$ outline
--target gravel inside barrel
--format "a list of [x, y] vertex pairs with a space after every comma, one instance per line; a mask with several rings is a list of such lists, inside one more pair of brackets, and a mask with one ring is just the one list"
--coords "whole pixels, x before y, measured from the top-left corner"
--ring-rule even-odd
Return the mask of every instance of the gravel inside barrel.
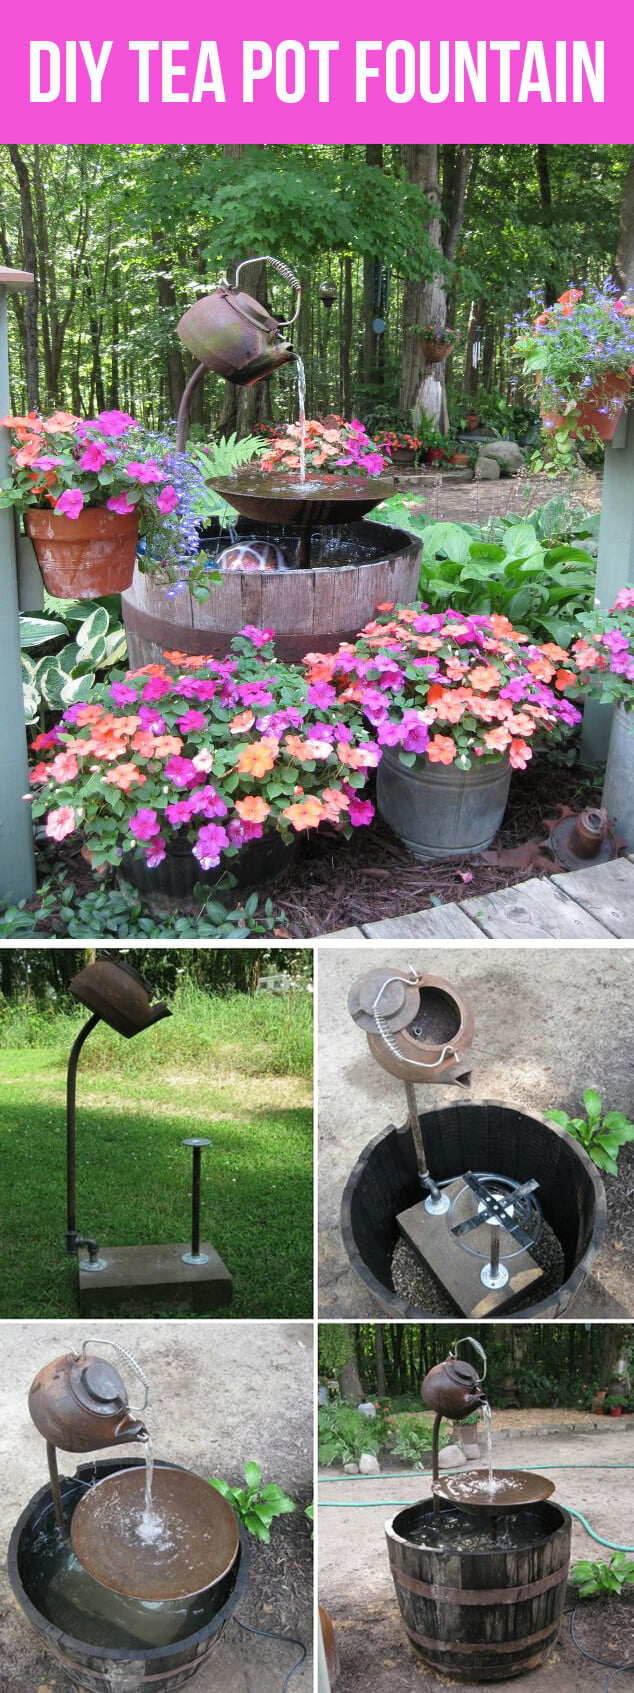
[[[456, 1316], [458, 1308], [428, 1269], [419, 1260], [411, 1247], [403, 1240], [399, 1240], [394, 1250], [391, 1266], [394, 1291], [422, 1310], [441, 1317]], [[545, 1273], [538, 1287], [505, 1309], [504, 1316], [527, 1309], [533, 1304], [550, 1296], [561, 1284], [564, 1278], [564, 1255], [560, 1243], [551, 1227], [545, 1221], [539, 1238], [531, 1249], [531, 1255]]]

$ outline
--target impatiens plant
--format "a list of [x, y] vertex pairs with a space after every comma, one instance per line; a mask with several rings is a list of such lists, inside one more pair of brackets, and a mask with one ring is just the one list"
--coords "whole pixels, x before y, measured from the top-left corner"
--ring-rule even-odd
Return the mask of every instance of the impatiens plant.
[[84, 421], [70, 413], [59, 410], [44, 418], [34, 411], [23, 417], [8, 416], [0, 420], [13, 435], [11, 477], [0, 486], [0, 507], [14, 506], [21, 512], [33, 507], [52, 507], [57, 514], [76, 521], [84, 508], [103, 507], [119, 515], [137, 514], [142, 532], [150, 533], [177, 508], [178, 495], [162, 457], [155, 454], [139, 426], [129, 414], [119, 410], [101, 411], [96, 419]]
[[309, 654], [311, 678], [336, 686], [341, 705], [357, 705], [374, 729], [380, 747], [399, 747], [401, 763], [411, 767], [422, 754], [429, 762], [468, 770], [476, 759], [489, 762], [506, 754], [513, 769], [524, 769], [532, 755], [532, 743], [536, 735], [570, 727], [580, 720], [580, 713], [563, 695], [577, 680], [567, 652], [553, 642], [539, 646], [517, 632], [505, 616], [465, 615], [453, 610], [431, 613], [423, 606], [401, 608], [384, 605], [375, 621], [367, 625], [354, 647], [345, 645], [332, 655]]
[[[389, 460], [368, 436], [364, 426], [358, 419], [347, 422], [339, 420], [331, 425], [308, 419], [305, 426], [305, 455], [307, 472], [336, 473], [347, 471], [356, 474], [379, 475], [389, 465]], [[286, 426], [284, 433], [273, 438], [267, 445], [266, 451], [260, 462], [262, 469], [270, 473], [292, 472], [299, 469], [300, 424]]]
[[596, 607], [594, 611], [578, 618], [578, 625], [583, 632], [572, 646], [576, 668], [581, 673], [580, 680], [586, 690], [598, 696], [602, 703], [611, 704], [623, 703], [628, 710], [634, 708], [634, 587], [625, 587], [619, 591], [614, 604], [606, 614]]
[[634, 321], [615, 287], [608, 283], [603, 288], [569, 289], [552, 305], [540, 311], [533, 320], [519, 322], [514, 351], [522, 361], [523, 371], [535, 384], [546, 426], [563, 439], [572, 434], [596, 439], [592, 425], [584, 417], [581, 409], [591, 398], [607, 418], [624, 402], [615, 391], [614, 382], [621, 383], [627, 392], [634, 364]]
[[423, 445], [421, 436], [407, 431], [396, 431], [384, 429], [376, 432], [376, 445], [385, 452], [390, 455], [400, 450], [407, 450], [418, 452]]
[[125, 854], [140, 851], [151, 869], [161, 863], [172, 844], [188, 843], [203, 872], [232, 859], [243, 845], [277, 831], [285, 840], [327, 821], [347, 835], [355, 827], [372, 821], [373, 805], [359, 794], [380, 757], [356, 705], [338, 700], [335, 688], [275, 659], [271, 631], [247, 626], [232, 643], [232, 655], [222, 660], [167, 652], [165, 664], [151, 664], [91, 693], [90, 702], [71, 706], [57, 726], [33, 742], [38, 761], [31, 773], [34, 815], [45, 818], [46, 835], [57, 842], [76, 833], [82, 837], [95, 868], [118, 865]]

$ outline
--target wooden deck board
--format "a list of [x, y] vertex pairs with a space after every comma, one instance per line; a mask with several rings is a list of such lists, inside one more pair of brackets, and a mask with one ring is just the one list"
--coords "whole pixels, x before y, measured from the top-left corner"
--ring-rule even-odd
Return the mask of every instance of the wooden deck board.
[[344, 928], [322, 938], [326, 940], [430, 940], [543, 939], [634, 939], [634, 853], [611, 863], [541, 879], [535, 879], [488, 894], [371, 923]]
[[627, 858], [621, 858], [611, 863], [552, 878], [553, 883], [578, 905], [588, 916], [599, 923], [607, 934], [619, 938], [634, 938], [634, 864]]
[[[501, 889], [481, 898], [475, 897], [462, 902], [462, 906], [488, 938], [540, 939], [547, 938], [577, 939], [605, 937], [605, 928], [590, 914], [581, 908], [564, 888], [555, 887], [551, 880], [533, 879], [520, 885]], [[568, 875], [560, 879], [564, 884], [575, 878]]]
[[369, 939], [390, 938], [417, 939], [421, 938], [471, 940], [482, 939], [481, 932], [470, 919], [459, 904], [451, 904], [428, 908], [412, 914], [363, 925], [363, 933]]

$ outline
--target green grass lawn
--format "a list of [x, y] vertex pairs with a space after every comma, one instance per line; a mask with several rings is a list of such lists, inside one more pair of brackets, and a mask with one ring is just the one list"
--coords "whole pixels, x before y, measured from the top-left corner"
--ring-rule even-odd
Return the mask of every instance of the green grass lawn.
[[[79, 1230], [106, 1246], [189, 1240], [191, 1197], [191, 1152], [180, 1143], [189, 1134], [207, 1134], [213, 1143], [202, 1159], [202, 1238], [211, 1239], [234, 1277], [234, 1298], [227, 1317], [308, 1317], [312, 1315], [312, 999], [302, 990], [282, 999], [266, 995], [211, 996], [187, 985], [174, 999], [174, 1016], [128, 1042], [103, 1027], [92, 1033], [80, 1059], [77, 1100], [77, 1221]], [[77, 1263], [65, 1252], [65, 1072], [69, 1049], [86, 1015], [46, 1015], [16, 1007], [0, 1018], [0, 1317], [67, 1317], [77, 1313]], [[143, 1307], [143, 1314], [162, 1314], [163, 1308]]]

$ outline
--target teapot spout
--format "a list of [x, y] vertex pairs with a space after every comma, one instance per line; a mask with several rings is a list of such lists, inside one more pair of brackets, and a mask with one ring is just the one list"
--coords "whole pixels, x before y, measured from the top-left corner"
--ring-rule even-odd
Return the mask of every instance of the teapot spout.
[[150, 1437], [147, 1429], [143, 1423], [126, 1412], [115, 1429], [113, 1444], [118, 1444], [130, 1442], [147, 1443]]

